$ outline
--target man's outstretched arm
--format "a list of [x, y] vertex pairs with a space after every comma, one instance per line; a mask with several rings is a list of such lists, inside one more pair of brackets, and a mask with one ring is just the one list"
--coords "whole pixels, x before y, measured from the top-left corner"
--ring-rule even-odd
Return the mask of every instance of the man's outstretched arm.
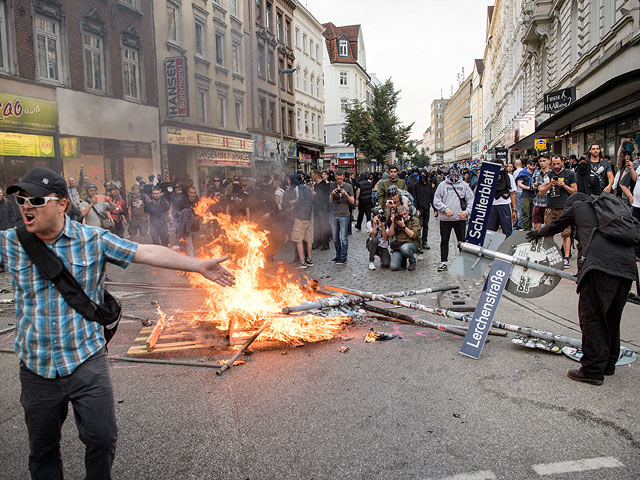
[[181, 254], [170, 249], [159, 245], [139, 244], [135, 255], [133, 261], [135, 263], [145, 264], [156, 267], [174, 270], [179, 270], [200, 273], [206, 278], [223, 286], [233, 286], [235, 283], [235, 276], [220, 264], [228, 259], [228, 257], [224, 257], [207, 260], [196, 258]]

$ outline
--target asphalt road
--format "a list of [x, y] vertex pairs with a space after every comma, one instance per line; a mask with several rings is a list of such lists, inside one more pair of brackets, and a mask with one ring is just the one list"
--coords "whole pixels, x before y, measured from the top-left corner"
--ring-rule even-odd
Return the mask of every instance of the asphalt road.
[[[338, 339], [301, 347], [284, 346], [256, 352], [219, 378], [211, 369], [119, 363], [112, 364], [119, 429], [118, 451], [113, 470], [114, 479], [260, 479], [492, 479], [640, 479], [640, 377], [638, 364], [620, 368], [601, 388], [577, 383], [566, 378], [566, 371], [579, 365], [563, 356], [513, 345], [508, 338], [491, 337], [478, 361], [460, 355], [461, 337], [404, 324], [370, 320], [346, 328], [342, 335], [352, 340]], [[436, 274], [438, 233], [431, 234], [433, 247], [413, 272], [367, 271], [363, 233], [353, 231], [348, 265], [338, 267], [328, 262], [333, 252], [314, 252], [315, 266], [304, 273], [328, 283], [382, 292], [458, 281], [470, 291], [479, 286], [446, 273]], [[19, 396], [18, 366], [15, 355], [0, 353], [0, 479], [27, 479], [28, 443]], [[542, 310], [533, 303], [502, 299], [497, 319], [578, 337], [575, 315], [576, 296], [570, 286], [550, 293]], [[144, 292], [134, 289], [113, 289], [122, 298], [126, 313], [153, 316], [153, 300], [167, 309], [197, 309], [203, 297], [197, 292]], [[83, 478], [83, 450], [71, 414], [63, 427], [62, 451], [67, 478]], [[109, 268], [110, 278], [123, 281], [184, 281], [171, 273], [134, 265], [125, 271]], [[138, 322], [126, 321], [111, 344], [111, 355], [123, 355], [142, 328]], [[375, 329], [400, 334], [400, 339], [366, 344], [361, 340], [372, 325]], [[11, 307], [2, 306], [0, 330], [15, 322]], [[192, 358], [211, 361], [229, 357], [228, 352], [198, 353]], [[640, 318], [640, 306], [628, 305], [624, 322]], [[0, 348], [11, 348], [11, 334], [0, 337]], [[435, 306], [435, 294], [416, 299]], [[9, 278], [3, 273], [0, 287], [6, 287]], [[342, 345], [350, 348], [345, 354], [338, 351]], [[442, 320], [425, 314], [424, 319]]]

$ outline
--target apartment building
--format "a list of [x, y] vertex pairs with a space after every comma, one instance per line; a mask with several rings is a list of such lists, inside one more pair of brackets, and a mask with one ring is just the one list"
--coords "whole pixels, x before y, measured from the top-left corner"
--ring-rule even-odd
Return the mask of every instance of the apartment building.
[[107, 3], [101, 0], [36, 0], [28, 1], [0, 0], [0, 101], [3, 107], [3, 119], [0, 129], [0, 182], [6, 184], [15, 181], [33, 167], [44, 166], [77, 178], [82, 167], [84, 174], [101, 187], [106, 182], [117, 182], [127, 187], [135, 180], [134, 172], [157, 172], [160, 165], [157, 98], [154, 74], [152, 4], [142, 0], [121, 0]]
[[431, 127], [430, 145], [431, 165], [437, 165], [442, 164], [444, 160], [444, 139], [445, 135], [444, 122], [444, 112], [449, 100], [441, 98], [433, 101], [431, 105]]
[[444, 144], [443, 163], [457, 162], [470, 159], [470, 139], [471, 135], [470, 110], [471, 84], [471, 74], [459, 85], [457, 90], [448, 102], [444, 110]]
[[307, 173], [323, 166], [322, 155], [325, 147], [324, 138], [324, 118], [323, 59], [324, 54], [323, 37], [324, 26], [299, 2], [294, 12], [294, 42], [296, 63], [295, 80], [296, 123], [298, 154], [298, 167]]
[[206, 186], [213, 176], [222, 175], [226, 177], [247, 174], [251, 171], [254, 148], [253, 138], [246, 133], [247, 123], [246, 115], [248, 86], [246, 56], [244, 3], [236, 0], [195, 0], [191, 2], [176, 0], [163, 0], [154, 4], [156, 71], [159, 94], [160, 128], [162, 144], [162, 172], [183, 179], [192, 179], [201, 193], [206, 191]]

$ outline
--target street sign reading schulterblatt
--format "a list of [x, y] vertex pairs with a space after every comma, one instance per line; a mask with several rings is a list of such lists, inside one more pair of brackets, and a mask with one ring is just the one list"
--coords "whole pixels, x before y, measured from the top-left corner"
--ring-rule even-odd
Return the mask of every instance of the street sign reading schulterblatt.
[[[492, 263], [492, 267], [484, 286], [482, 294], [474, 312], [472, 320], [460, 350], [462, 354], [478, 359], [486, 339], [491, 323], [505, 287], [509, 278], [512, 266], [510, 263], [495, 259]], [[489, 215], [493, 202], [498, 176], [501, 166], [491, 162], [483, 162], [481, 168], [466, 238], [467, 242], [479, 246], [483, 246], [487, 230]]]

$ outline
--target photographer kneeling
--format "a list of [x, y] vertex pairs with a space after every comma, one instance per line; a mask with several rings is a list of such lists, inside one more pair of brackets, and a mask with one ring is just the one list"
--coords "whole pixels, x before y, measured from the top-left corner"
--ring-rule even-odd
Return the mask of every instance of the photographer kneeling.
[[369, 262], [368, 266], [369, 270], [375, 270], [374, 260], [376, 255], [380, 258], [382, 268], [389, 268], [391, 260], [391, 256], [388, 247], [388, 237], [386, 226], [386, 219], [382, 208], [378, 206], [372, 210], [373, 218], [367, 222], [366, 226], [369, 236], [366, 242], [366, 246], [369, 252]]
[[404, 268], [408, 259], [409, 263], [408, 270], [413, 271], [416, 267], [416, 256], [420, 231], [420, 223], [417, 217], [410, 217], [408, 207], [404, 205], [400, 205], [397, 209], [395, 214], [391, 218], [391, 224], [387, 232], [389, 237], [395, 237], [395, 239], [391, 244], [392, 255], [390, 269], [394, 271]]

